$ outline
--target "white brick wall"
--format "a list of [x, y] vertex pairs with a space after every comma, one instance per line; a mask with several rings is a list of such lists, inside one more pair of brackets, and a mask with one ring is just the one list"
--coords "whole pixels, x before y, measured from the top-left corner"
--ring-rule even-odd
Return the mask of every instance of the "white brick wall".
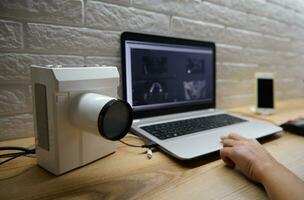
[[51, 0], [0, 0], [0, 140], [29, 136], [33, 134], [30, 78], [28, 66], [32, 64], [48, 64], [52, 63], [67, 64], [101, 64], [116, 65], [120, 68], [120, 54], [119, 37], [122, 31], [130, 31], [150, 33], [201, 40], [210, 40], [217, 43], [217, 98], [217, 104], [221, 107], [231, 107], [253, 103], [253, 76], [256, 71], [274, 71], [276, 78], [276, 95], [278, 99], [304, 96], [304, 54], [304, 1], [300, 0], [173, 0], [69, 0], [62, 1]]

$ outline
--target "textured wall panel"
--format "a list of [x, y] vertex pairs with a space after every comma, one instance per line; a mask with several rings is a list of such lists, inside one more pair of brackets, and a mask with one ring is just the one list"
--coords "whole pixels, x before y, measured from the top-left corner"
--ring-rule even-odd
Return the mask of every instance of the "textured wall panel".
[[[132, 31], [209, 41], [215, 41], [217, 48], [217, 105], [223, 108], [254, 104], [254, 72], [273, 72], [275, 76], [275, 89], [276, 99], [286, 99], [304, 96], [304, 0], [298, 0], [197, 0], [61, 0], [0, 0], [0, 140], [28, 136], [33, 134], [31, 91], [29, 69], [30, 64], [97, 64], [116, 65], [121, 75], [122, 68], [120, 58], [120, 34], [124, 31]], [[118, 90], [120, 96], [122, 88], [121, 84]]]

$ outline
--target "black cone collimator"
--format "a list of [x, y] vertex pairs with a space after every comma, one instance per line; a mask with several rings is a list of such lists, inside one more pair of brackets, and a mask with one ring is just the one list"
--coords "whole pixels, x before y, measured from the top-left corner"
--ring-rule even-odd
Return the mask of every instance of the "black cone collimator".
[[131, 127], [133, 119], [133, 112], [131, 107], [126, 101], [114, 99], [105, 104], [103, 108], [101, 110], [99, 114], [98, 121], [98, 129], [101, 136], [107, 139], [112, 140], [118, 140], [122, 138], [127, 134]]

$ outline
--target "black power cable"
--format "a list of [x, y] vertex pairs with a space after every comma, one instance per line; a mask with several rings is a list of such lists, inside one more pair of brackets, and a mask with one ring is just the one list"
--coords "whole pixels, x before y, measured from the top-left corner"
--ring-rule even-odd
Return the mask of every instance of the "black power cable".
[[8, 150], [25, 151], [23, 152], [32, 152], [32, 149], [27, 148], [23, 147], [15, 146], [3, 146], [5, 147], [0, 147], [0, 151], [3, 150], [3, 151]]
[[16, 152], [18, 153], [12, 153], [2, 154], [1, 153], [0, 158], [10, 158], [15, 156], [16, 155], [20, 154], [20, 152]]
[[1, 165], [11, 160], [15, 159], [19, 157], [27, 154], [27, 153], [22, 152], [18, 154], [17, 154], [14, 156], [1, 162], [0, 161], [0, 165]]
[[[154, 142], [150, 141], [146, 141], [145, 144], [141, 145], [138, 145], [130, 144], [121, 140], [118, 140], [122, 143], [128, 146], [138, 148], [147, 148], [147, 150], [146, 154], [148, 159], [151, 159], [153, 154], [152, 152], [152, 148], [157, 146], [158, 145]], [[142, 139], [141, 137], [140, 139]]]
[[1, 162], [0, 161], [0, 165], [1, 165], [9, 161], [17, 158], [21, 156], [24, 156], [30, 154], [35, 154], [35, 149], [31, 149], [23, 147], [15, 146], [6, 146], [4, 147], [0, 147], [0, 151], [9, 151], [7, 150], [12, 151], [12, 150], [15, 151], [20, 151], [22, 152], [13, 153], [9, 153], [0, 155], [0, 158], [5, 158], [9, 157], [9, 158]]
[[128, 146], [138, 148], [152, 148], [157, 146], [157, 144], [153, 142], [148, 142], [143, 145], [138, 145], [130, 144], [121, 140], [119, 140], [120, 142]]
[[[35, 154], [35, 149], [31, 149], [23, 147], [15, 146], [3, 146], [5, 147], [0, 147], [0, 151], [21, 151], [21, 152], [2, 154], [0, 154], [0, 158], [9, 158], [5, 160], [1, 162], [0, 161], [0, 165], [1, 165], [9, 161], [17, 158], [21, 156], [25, 156], [29, 154]], [[138, 148], [148, 148], [150, 151], [151, 149], [152, 148], [157, 146], [157, 144], [156, 143], [149, 141], [142, 145], [140, 145], [130, 144], [122, 140], [118, 140], [122, 143], [128, 146]]]

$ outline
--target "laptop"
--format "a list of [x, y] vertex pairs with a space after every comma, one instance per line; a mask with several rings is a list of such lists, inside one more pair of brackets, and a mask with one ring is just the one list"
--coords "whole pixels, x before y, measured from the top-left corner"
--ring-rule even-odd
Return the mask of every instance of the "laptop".
[[132, 106], [134, 113], [134, 119], [131, 131], [135, 134], [157, 143], [160, 148], [171, 155], [182, 160], [190, 159], [216, 151], [223, 147], [219, 138], [233, 132], [249, 138], [258, 138], [279, 132], [281, 128], [270, 123], [225, 112], [216, 108], [216, 45], [212, 42], [207, 42], [128, 32], [124, 32], [121, 36], [121, 47], [123, 82], [123, 93], [124, 99]]

